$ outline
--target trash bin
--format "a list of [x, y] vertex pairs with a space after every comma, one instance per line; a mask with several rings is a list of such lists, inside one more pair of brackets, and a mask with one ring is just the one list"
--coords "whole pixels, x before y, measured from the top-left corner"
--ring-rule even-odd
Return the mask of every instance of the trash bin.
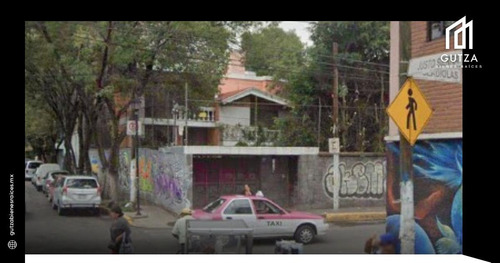
[[297, 243], [293, 240], [282, 240], [280, 241], [276, 241], [275, 248], [275, 254], [303, 254], [303, 244], [301, 243]]
[[221, 221], [199, 220], [186, 220], [186, 240], [185, 253], [220, 254], [237, 254], [242, 253], [251, 254], [252, 252], [253, 240], [253, 229], [248, 227], [243, 220], [227, 220]]

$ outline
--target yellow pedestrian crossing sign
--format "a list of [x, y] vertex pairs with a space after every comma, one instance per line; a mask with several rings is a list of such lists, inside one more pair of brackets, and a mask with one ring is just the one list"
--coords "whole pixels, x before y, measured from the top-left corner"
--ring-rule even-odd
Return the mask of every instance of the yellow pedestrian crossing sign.
[[416, 143], [417, 138], [424, 128], [432, 115], [433, 111], [423, 94], [418, 87], [415, 81], [410, 77], [404, 83], [396, 97], [386, 110], [388, 114], [396, 124], [403, 135], [412, 146]]

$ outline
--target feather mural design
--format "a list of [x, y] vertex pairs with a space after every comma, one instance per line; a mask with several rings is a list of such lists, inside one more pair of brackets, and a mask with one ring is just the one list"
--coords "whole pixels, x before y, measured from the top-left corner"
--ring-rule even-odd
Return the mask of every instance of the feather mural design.
[[461, 245], [458, 241], [458, 239], [454, 232], [449, 226], [445, 225], [444, 225], [440, 222], [439, 218], [436, 218], [437, 224], [440, 231], [443, 236], [443, 237], [438, 240], [437, 239], [436, 246], [437, 252], [441, 254], [456, 254], [461, 253], [462, 249]]
[[415, 174], [413, 175], [416, 177], [425, 177], [442, 182], [451, 188], [456, 189], [462, 184], [462, 144], [452, 144], [444, 142], [435, 142], [425, 146], [419, 144], [415, 145], [413, 154]]
[[[419, 191], [418, 187], [425, 187], [433, 185], [432, 190], [423, 196], [416, 202], [415, 209], [415, 218], [418, 220], [426, 220], [421, 228], [416, 220], [416, 230], [415, 253], [444, 253], [449, 254], [462, 253], [462, 229], [463, 225], [462, 218], [462, 160], [463, 156], [461, 140], [453, 140], [437, 141], [423, 141], [416, 144], [413, 148], [413, 157], [414, 179], [428, 179], [428, 181], [421, 181], [421, 186], [416, 186], [415, 191]], [[399, 215], [395, 214], [387, 217], [387, 229], [395, 232], [399, 232]], [[389, 143], [387, 146], [389, 153], [395, 156], [394, 162], [398, 161], [400, 154], [399, 144], [394, 143]], [[449, 217], [443, 218], [443, 214], [439, 211], [440, 217], [437, 216], [439, 209], [444, 205], [449, 208]], [[443, 203], [443, 200], [451, 200], [452, 197], [452, 204]], [[430, 232], [435, 243], [433, 245], [429, 238]], [[398, 175], [400, 171], [393, 171], [394, 175]], [[432, 250], [428, 247], [431, 243]], [[398, 210], [392, 212], [400, 213]]]
[[[419, 224], [415, 222], [415, 254], [434, 254], [436, 253], [432, 244], [428, 236], [423, 228]], [[400, 215], [392, 215], [387, 217], [386, 222], [387, 226], [386, 227], [386, 232], [392, 234], [397, 237], [399, 236], [400, 224], [401, 219]], [[400, 245], [399, 242], [396, 246], [396, 252], [400, 254]]]

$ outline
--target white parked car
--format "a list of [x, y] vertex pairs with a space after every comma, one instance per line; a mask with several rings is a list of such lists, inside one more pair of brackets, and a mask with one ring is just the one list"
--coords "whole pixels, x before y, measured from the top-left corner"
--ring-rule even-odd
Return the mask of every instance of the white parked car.
[[50, 163], [46, 164], [43, 164], [39, 166], [35, 173], [35, 177], [33, 175], [32, 182], [38, 191], [42, 191], [43, 181], [42, 183], [43, 178], [48, 172], [52, 171], [61, 170], [60, 166], [58, 164], [54, 163]]
[[63, 215], [68, 209], [92, 209], [94, 213], [98, 214], [101, 201], [101, 189], [96, 178], [91, 176], [85, 176], [73, 175], [71, 176], [61, 176], [55, 187], [52, 200], [52, 208], [57, 210], [59, 215]]
[[25, 180], [30, 180], [34, 177], [35, 173], [35, 172], [39, 166], [43, 164], [43, 162], [41, 161], [28, 161], [27, 163], [26, 161], [25, 172]]

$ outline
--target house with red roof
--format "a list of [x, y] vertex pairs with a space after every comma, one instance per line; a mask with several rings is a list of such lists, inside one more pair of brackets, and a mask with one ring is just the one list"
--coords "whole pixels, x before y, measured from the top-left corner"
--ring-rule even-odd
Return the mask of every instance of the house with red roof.
[[[215, 146], [253, 146], [257, 140], [260, 146], [272, 146], [272, 141], [278, 135], [278, 131], [272, 129], [275, 118], [283, 116], [288, 110], [288, 102], [283, 98], [277, 95], [282, 90], [280, 85], [273, 85], [273, 77], [265, 76], [256, 76], [256, 72], [246, 71], [241, 54], [234, 52], [230, 55], [228, 68], [218, 87], [218, 94], [214, 94], [214, 101], [206, 103], [204, 107], [199, 107], [197, 112], [190, 111], [187, 115], [184, 110], [184, 99], [173, 103], [169, 101], [155, 103], [153, 96], [143, 98], [139, 118], [145, 132], [141, 140], [141, 145], [145, 147], [157, 147], [181, 145], [200, 146], [206, 145]], [[133, 142], [131, 137], [127, 137], [121, 147], [131, 147]]]

